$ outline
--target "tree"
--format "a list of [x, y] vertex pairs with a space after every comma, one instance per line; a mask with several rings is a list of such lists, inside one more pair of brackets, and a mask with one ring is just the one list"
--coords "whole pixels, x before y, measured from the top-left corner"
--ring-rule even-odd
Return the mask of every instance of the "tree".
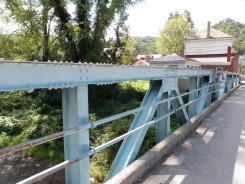
[[151, 54], [155, 53], [156, 49], [156, 43], [155, 45], [156, 39], [155, 37], [147, 36], [145, 37], [136, 37], [134, 38], [136, 42], [136, 54]]
[[[107, 59], [103, 53], [105, 42], [105, 37], [108, 27], [117, 20], [124, 21], [127, 19], [127, 15], [126, 11], [128, 7], [144, 0], [62, 0], [1, 0], [5, 3], [5, 8], [11, 13], [5, 18], [14, 17], [9, 21], [16, 21], [20, 26], [20, 31], [19, 31], [26, 40], [30, 40], [34, 45], [30, 48], [38, 51], [38, 56], [34, 56], [45, 60], [51, 59], [53, 50], [59, 46], [63, 54], [63, 59], [68, 60], [73, 60], [74, 62], [83, 61], [89, 61], [96, 62], [100, 61], [104, 58]], [[75, 7], [75, 13], [71, 12], [67, 5]], [[55, 30], [55, 34], [50, 33]]]
[[50, 0], [41, 0], [37, 1], [29, 0], [3, 0], [7, 14], [5, 17], [5, 20], [14, 22], [19, 25], [18, 36], [21, 39], [26, 42], [25, 47], [29, 46], [28, 50], [30, 54], [25, 54], [24, 57], [31, 59], [37, 59], [45, 61], [49, 60], [50, 51], [51, 37], [51, 24], [54, 17], [54, 10], [51, 5], [52, 1]]
[[126, 11], [128, 7], [143, 0], [97, 0], [99, 1], [86, 0], [72, 1], [74, 6], [76, 7], [75, 18], [71, 18], [71, 14], [68, 13], [67, 8], [67, 2], [60, 0], [54, 0], [54, 6], [57, 17], [59, 17], [59, 36], [65, 43], [65, 49], [70, 52], [65, 52], [70, 54], [65, 57], [72, 59], [76, 62], [80, 60], [83, 61], [90, 61], [95, 62], [100, 61], [103, 57], [103, 52], [105, 41], [105, 37], [107, 29], [118, 16], [123, 19], [126, 17]]
[[242, 55], [245, 54], [245, 24], [238, 22], [237, 22], [234, 20], [227, 18], [214, 25], [213, 27], [218, 30], [228, 34], [234, 36], [235, 38], [233, 42], [233, 51], [237, 52]]
[[184, 38], [190, 36], [195, 33], [194, 24], [190, 16], [190, 12], [186, 11], [182, 14], [175, 12], [175, 14], [171, 13], [170, 14], [169, 18], [160, 34], [160, 35], [156, 40], [157, 53], [171, 53], [184, 54]]

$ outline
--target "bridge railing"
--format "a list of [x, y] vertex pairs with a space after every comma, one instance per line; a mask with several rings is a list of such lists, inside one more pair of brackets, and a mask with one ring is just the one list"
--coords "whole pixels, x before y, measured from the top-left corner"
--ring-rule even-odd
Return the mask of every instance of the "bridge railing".
[[[210, 105], [213, 99], [219, 98], [226, 92], [238, 85], [239, 79], [239, 75], [235, 73], [225, 72], [221, 75], [218, 83], [214, 83], [214, 73], [212, 70], [190, 69], [176, 69], [157, 67], [150, 67], [119, 65], [95, 64], [69, 63], [54, 62], [50, 63], [34, 62], [22, 62], [6, 61], [0, 63], [0, 91], [19, 90], [24, 90], [31, 92], [35, 89], [45, 88], [52, 89], [62, 88], [63, 124], [63, 131], [0, 150], [0, 156], [7, 155], [24, 149], [60, 138], [64, 136], [65, 161], [57, 165], [28, 178], [18, 183], [32, 183], [52, 174], [64, 168], [66, 169], [66, 183], [82, 183], [86, 184], [90, 182], [90, 156], [122, 140], [124, 140], [116, 156], [106, 179], [106, 181], [121, 171], [135, 160], [143, 141], [149, 126], [156, 124], [156, 143], [158, 143], [170, 134], [170, 121], [171, 115], [176, 114], [180, 124], [183, 124]], [[140, 107], [105, 118], [93, 122], [89, 121], [88, 100], [88, 85], [93, 84], [102, 85], [128, 81], [137, 81], [139, 80], [150, 80], [150, 86], [140, 106]], [[97, 147], [91, 147], [89, 137], [89, 129], [126, 116], [131, 114], [136, 114], [128, 132]], [[178, 79], [189, 80], [188, 92], [180, 93]], [[188, 96], [188, 102], [184, 103], [183, 96]], [[153, 119], [155, 112], [157, 113], [157, 117]]]

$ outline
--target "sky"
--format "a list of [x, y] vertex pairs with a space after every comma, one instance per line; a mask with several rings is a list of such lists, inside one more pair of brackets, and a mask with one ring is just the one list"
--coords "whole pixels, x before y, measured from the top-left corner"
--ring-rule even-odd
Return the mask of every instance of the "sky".
[[[210, 21], [212, 25], [226, 18], [230, 18], [245, 24], [245, 0], [182, 0], [146, 0], [128, 9], [128, 13], [129, 15], [127, 23], [130, 27], [131, 36], [158, 36], [161, 28], [162, 30], [169, 16], [169, 12], [176, 12], [183, 13], [185, 9], [191, 12], [191, 16], [197, 29], [203, 29], [207, 27], [207, 22]], [[17, 29], [15, 25], [9, 25], [3, 24], [0, 19], [0, 30], [7, 30], [4, 32], [12, 32]], [[115, 34], [109, 31], [109, 37]], [[72, 6], [67, 8], [72, 11], [74, 11]]]
[[136, 5], [128, 10], [129, 16], [127, 23], [130, 27], [131, 36], [158, 36], [159, 32], [164, 26], [169, 16], [169, 12], [177, 12], [182, 13], [186, 10], [190, 11], [192, 18], [197, 29], [203, 29], [207, 27], [207, 22], [211, 20], [211, 25], [215, 24], [224, 19], [229, 18], [233, 19], [242, 23], [245, 23], [245, 0], [182, 0], [145, 0], [144, 2]]

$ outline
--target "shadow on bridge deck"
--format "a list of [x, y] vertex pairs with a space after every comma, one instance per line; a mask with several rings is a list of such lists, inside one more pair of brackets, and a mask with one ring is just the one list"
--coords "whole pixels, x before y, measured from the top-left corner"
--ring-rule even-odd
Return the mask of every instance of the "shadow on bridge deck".
[[139, 183], [146, 184], [216, 184], [240, 184], [245, 183], [245, 86], [243, 85], [221, 104], [219, 108], [212, 113], [207, 119], [205, 119], [198, 129], [191, 134], [183, 143], [174, 150], [173, 154], [166, 159], [161, 160], [151, 171], [146, 174]]

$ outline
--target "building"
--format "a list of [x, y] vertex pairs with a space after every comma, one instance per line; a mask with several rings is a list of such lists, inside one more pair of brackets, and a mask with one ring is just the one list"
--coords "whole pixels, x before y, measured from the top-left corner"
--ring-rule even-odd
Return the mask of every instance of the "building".
[[[174, 54], [161, 55], [163, 56], [150, 60], [149, 62], [151, 66], [161, 66], [171, 68], [188, 68], [197, 69], [201, 69], [201, 64], [200, 62], [190, 58], [188, 58], [184, 56], [173, 53]], [[183, 93], [189, 90], [189, 79], [187, 79], [181, 78], [183, 79], [178, 79], [178, 86], [181, 93]]]
[[150, 60], [149, 62], [151, 66], [162, 66], [174, 68], [201, 68], [201, 64], [200, 62], [190, 58], [173, 53], [174, 54], [163, 55], [160, 57]]
[[132, 65], [137, 66], [149, 66], [150, 65], [149, 62], [148, 62], [145, 60], [144, 60], [141, 59], [137, 61]]
[[199, 31], [194, 35], [184, 40], [185, 50], [184, 48], [185, 56], [187, 57], [200, 62], [202, 67], [206, 69], [213, 69], [215, 72], [216, 80], [220, 74], [224, 71], [239, 72], [239, 54], [235, 53], [231, 53], [232, 43], [234, 38], [231, 36], [220, 31], [214, 29], [210, 27], [210, 22], [208, 22], [207, 29]]

